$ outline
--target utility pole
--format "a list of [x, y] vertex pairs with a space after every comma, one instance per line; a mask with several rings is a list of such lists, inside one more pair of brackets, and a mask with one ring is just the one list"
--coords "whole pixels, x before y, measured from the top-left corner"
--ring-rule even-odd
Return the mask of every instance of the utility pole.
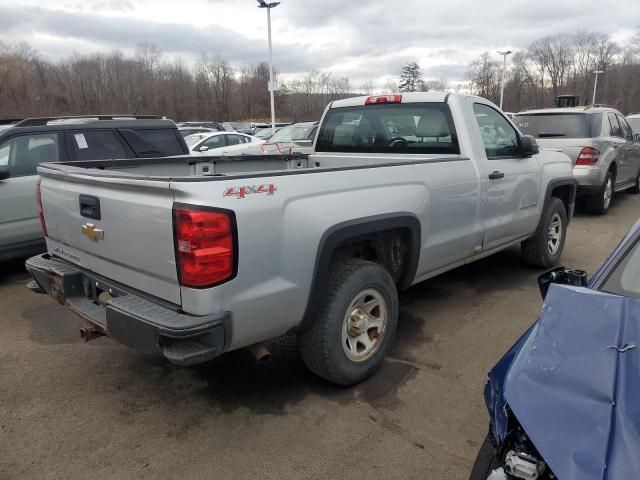
[[599, 74], [603, 74], [605, 72], [601, 70], [597, 70], [593, 72], [595, 74], [595, 78], [592, 103], [594, 106], [596, 103], [596, 93], [597, 89], [598, 79]]
[[502, 80], [501, 84], [500, 105], [499, 104], [501, 111], [503, 107], [504, 93], [505, 84], [506, 70], [506, 60], [507, 56], [511, 54], [513, 52], [509, 50], [507, 51], [499, 51], [497, 52], [498, 54], [503, 56]]
[[268, 89], [270, 93], [271, 118], [272, 130], [273, 135], [275, 132], [275, 96], [276, 86], [273, 77], [273, 64], [272, 45], [271, 22], [271, 17], [270, 12], [272, 8], [274, 8], [280, 4], [280, 2], [273, 2], [267, 3], [263, 0], [257, 0], [259, 4], [258, 8], [267, 8], [268, 31], [269, 65], [269, 76]]

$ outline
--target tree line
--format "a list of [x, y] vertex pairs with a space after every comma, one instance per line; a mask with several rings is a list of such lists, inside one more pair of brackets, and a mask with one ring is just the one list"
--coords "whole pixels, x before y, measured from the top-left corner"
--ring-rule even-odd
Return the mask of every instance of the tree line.
[[[193, 66], [187, 66], [180, 57], [166, 58], [154, 44], [144, 43], [137, 46], [133, 55], [128, 56], [119, 51], [83, 55], [76, 53], [56, 61], [45, 58], [27, 44], [7, 45], [0, 43], [0, 118], [21, 118], [35, 116], [127, 113], [164, 115], [177, 121], [200, 120], [226, 121], [270, 119], [270, 102], [267, 87], [269, 68], [266, 62], [248, 64], [236, 69], [220, 55], [202, 55]], [[313, 70], [300, 79], [289, 82], [279, 82], [279, 89], [276, 95], [276, 109], [279, 120], [301, 121], [319, 119], [327, 102], [353, 95], [349, 79]]]
[[[640, 28], [638, 28], [631, 42], [623, 48], [616, 44], [608, 35], [594, 32], [582, 32], [549, 36], [534, 41], [525, 50], [516, 52], [509, 58], [505, 86], [504, 111], [517, 111], [527, 108], [551, 107], [555, 105], [555, 97], [559, 95], [577, 95], [581, 97], [581, 104], [591, 105], [596, 71], [600, 71], [595, 102], [614, 106], [626, 114], [640, 112]], [[467, 89], [471, 92], [499, 103], [503, 64], [497, 55], [486, 52], [469, 65]]]

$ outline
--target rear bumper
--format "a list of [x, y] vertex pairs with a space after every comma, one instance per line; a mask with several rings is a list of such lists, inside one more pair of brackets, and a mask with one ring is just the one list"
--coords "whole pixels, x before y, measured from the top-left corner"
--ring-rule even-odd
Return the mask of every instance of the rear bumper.
[[578, 189], [579, 193], [593, 193], [600, 190], [602, 187], [607, 169], [601, 166], [585, 166], [582, 165], [578, 166], [574, 166], [573, 171], [574, 176], [578, 182], [579, 186]]
[[26, 260], [26, 267], [43, 290], [90, 323], [100, 334], [104, 334], [125, 345], [146, 353], [159, 353], [173, 363], [180, 365], [193, 365], [205, 362], [223, 353], [231, 342], [230, 312], [226, 312], [205, 316], [195, 316], [184, 314], [158, 301], [154, 301], [126, 290], [117, 284], [55, 257], [44, 254]]

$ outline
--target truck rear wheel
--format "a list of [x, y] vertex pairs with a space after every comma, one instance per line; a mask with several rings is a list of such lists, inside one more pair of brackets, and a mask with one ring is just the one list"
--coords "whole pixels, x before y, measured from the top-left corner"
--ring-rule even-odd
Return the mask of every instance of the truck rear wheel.
[[309, 369], [319, 376], [335, 384], [347, 386], [361, 382], [370, 376], [378, 369], [390, 347], [396, 330], [398, 318], [398, 294], [391, 275], [380, 265], [367, 261], [355, 259], [335, 264], [332, 268], [330, 279], [320, 307], [311, 325], [299, 334], [299, 345], [302, 358]]
[[563, 202], [558, 198], [552, 197], [546, 209], [543, 213], [538, 229], [534, 236], [522, 242], [522, 254], [525, 261], [532, 265], [547, 268], [551, 268], [557, 265], [561, 256], [565, 242], [567, 225], [567, 214]]

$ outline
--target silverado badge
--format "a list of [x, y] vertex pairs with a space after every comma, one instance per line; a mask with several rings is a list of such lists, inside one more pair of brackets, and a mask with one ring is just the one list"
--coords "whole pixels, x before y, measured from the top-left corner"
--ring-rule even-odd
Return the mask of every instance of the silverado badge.
[[104, 238], [104, 231], [100, 229], [96, 228], [94, 224], [87, 223], [82, 225], [82, 234], [86, 236], [91, 240], [96, 242]]

